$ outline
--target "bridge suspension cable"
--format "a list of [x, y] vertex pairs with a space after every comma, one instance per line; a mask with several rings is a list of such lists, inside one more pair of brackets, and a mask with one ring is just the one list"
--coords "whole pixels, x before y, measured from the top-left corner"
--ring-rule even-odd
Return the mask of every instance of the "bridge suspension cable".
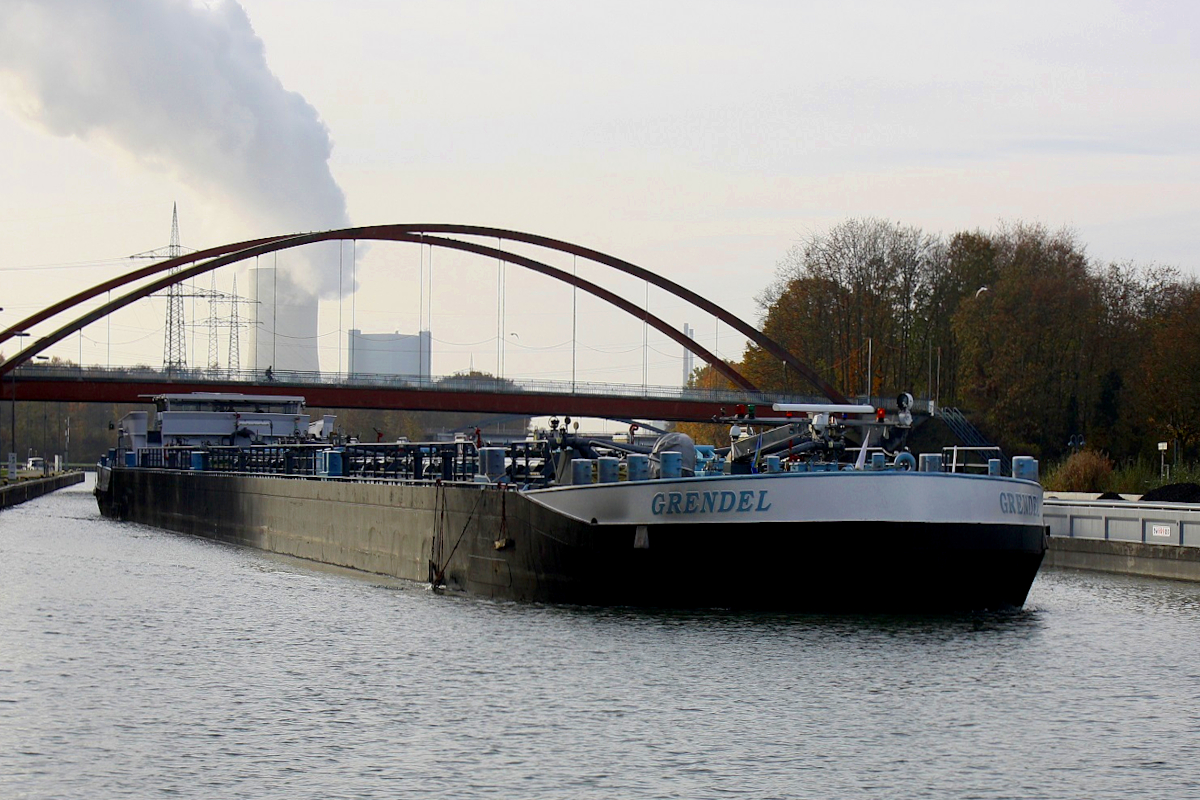
[[[501, 259], [574, 285], [636, 317], [642, 318], [658, 330], [694, 352], [737, 386], [747, 391], [758, 392], [757, 387], [737, 371], [694, 341], [687, 338], [668, 323], [616, 294], [589, 281], [533, 259], [471, 242], [419, 234], [393, 232], [380, 240], [408, 242], [458, 250]], [[283, 241], [256, 245], [241, 251], [220, 256], [168, 274], [115, 299], [89, 312], [36, 341], [29, 347], [0, 364], [0, 375], [5, 374], [37, 353], [65, 338], [77, 330], [173, 283], [185, 280], [223, 266], [256, 257], [266, 253], [326, 240], [326, 234], [299, 235]]]
[[[519, 242], [578, 256], [645, 280], [683, 299], [724, 322], [798, 373], [834, 402], [845, 403], [846, 398], [809, 367], [768, 336], [714, 303], [672, 281], [631, 263], [589, 248], [539, 235], [491, 227], [451, 224], [401, 224], [342, 229], [305, 234], [270, 237], [212, 248], [165, 261], [97, 285], [31, 316], [0, 333], [0, 343], [62, 311], [112, 289], [182, 265], [211, 258], [201, 269], [183, 269], [168, 280], [159, 279], [149, 284], [157, 289], [210, 269], [257, 255], [321, 241], [352, 239], [355, 245], [358, 239], [386, 241], [413, 241], [428, 243], [428, 235], [436, 233], [465, 236], [490, 237]], [[736, 372], [721, 360], [689, 339], [680, 343], [703, 358], [728, 377], [727, 371]], [[121, 305], [105, 304], [99, 316], [85, 315], [67, 326], [73, 332], [81, 319], [85, 325], [145, 295], [134, 293]], [[32, 356], [14, 357], [0, 365], [0, 376]], [[38, 351], [60, 340], [56, 332], [34, 343]], [[498, 249], [484, 248], [499, 258], [517, 264], [512, 255]], [[749, 383], [742, 378], [734, 381], [737, 386]], [[669, 325], [671, 339], [680, 340]], [[636, 308], [631, 312], [635, 317], [642, 316]], [[446, 239], [441, 246], [446, 242], [469, 243]]]

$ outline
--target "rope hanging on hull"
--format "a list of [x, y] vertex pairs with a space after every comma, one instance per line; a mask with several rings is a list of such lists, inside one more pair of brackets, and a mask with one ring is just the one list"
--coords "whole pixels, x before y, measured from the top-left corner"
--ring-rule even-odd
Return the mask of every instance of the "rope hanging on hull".
[[[459, 536], [444, 563], [437, 567], [431, 580], [431, 588], [438, 589], [445, 584], [445, 573], [448, 566], [466, 533], [481, 500], [484, 492], [480, 491]], [[443, 509], [443, 516], [445, 507], [445, 486], [442, 487]]]

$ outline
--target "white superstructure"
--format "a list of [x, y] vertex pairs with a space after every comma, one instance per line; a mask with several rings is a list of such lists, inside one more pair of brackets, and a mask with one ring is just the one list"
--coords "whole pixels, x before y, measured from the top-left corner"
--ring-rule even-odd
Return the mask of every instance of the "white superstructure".
[[[306, 439], [310, 433], [310, 416], [304, 412], [304, 398], [297, 396], [191, 393], [158, 395], [152, 398], [156, 408], [153, 426], [146, 411], [131, 412], [120, 421], [121, 436], [126, 448], [135, 451], [148, 447], [268, 444]], [[331, 426], [332, 416], [319, 421], [322, 431]]]

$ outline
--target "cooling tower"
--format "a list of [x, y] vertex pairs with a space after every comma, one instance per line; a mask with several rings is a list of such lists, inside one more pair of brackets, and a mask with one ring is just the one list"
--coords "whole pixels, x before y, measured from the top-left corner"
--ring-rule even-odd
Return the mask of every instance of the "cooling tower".
[[254, 361], [251, 367], [259, 372], [271, 367], [275, 373], [287, 371], [319, 372], [318, 345], [318, 298], [293, 282], [285, 273], [274, 268], [253, 268], [249, 270], [251, 309], [250, 348]]

